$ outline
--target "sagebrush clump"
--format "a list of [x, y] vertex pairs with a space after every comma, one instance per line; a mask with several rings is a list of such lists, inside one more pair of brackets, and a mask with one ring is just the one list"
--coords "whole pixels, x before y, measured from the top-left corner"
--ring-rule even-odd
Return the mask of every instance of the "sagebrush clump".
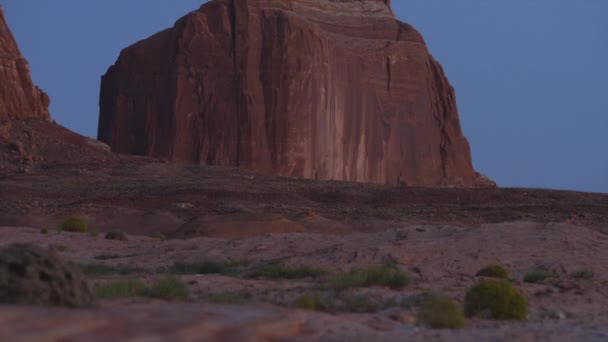
[[471, 288], [467, 293], [465, 299], [465, 314], [469, 317], [478, 315], [487, 318], [499, 320], [522, 320], [526, 318], [527, 314], [527, 305], [525, 297], [515, 288], [508, 282], [501, 280], [483, 280]]
[[476, 276], [479, 276], [495, 278], [508, 279], [509, 275], [506, 269], [499, 265], [490, 265], [483, 268], [476, 273]]
[[307, 310], [311, 310], [313, 311], [318, 309], [319, 307], [318, 303], [318, 299], [317, 297], [310, 294], [303, 294], [296, 299], [294, 303], [294, 306], [298, 308]]
[[466, 327], [466, 320], [458, 303], [446, 297], [435, 295], [431, 295], [423, 300], [421, 308], [418, 314], [418, 321], [434, 329], [458, 329]]
[[536, 269], [526, 273], [523, 278], [524, 282], [529, 283], [538, 283], [542, 282], [546, 279], [548, 278], [552, 278], [558, 276], [554, 273], [543, 269]]
[[82, 218], [73, 216], [74, 217], [69, 217], [60, 222], [59, 227], [58, 225], [59, 230], [63, 231], [74, 232], [86, 232], [88, 228], [87, 223]]

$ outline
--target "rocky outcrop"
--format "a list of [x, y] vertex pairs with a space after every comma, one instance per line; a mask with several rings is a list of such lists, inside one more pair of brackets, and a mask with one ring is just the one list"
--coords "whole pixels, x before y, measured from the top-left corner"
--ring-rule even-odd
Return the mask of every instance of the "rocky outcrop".
[[0, 249], [0, 303], [7, 304], [20, 304], [54, 306], [81, 307], [90, 307], [97, 306], [98, 302], [97, 297], [84, 275], [78, 266], [64, 262], [53, 253], [31, 244], [16, 244]]
[[49, 108], [50, 100], [47, 94], [34, 85], [31, 79], [28, 62], [24, 59], [6, 22], [3, 11], [0, 5], [0, 120], [25, 119], [41, 119], [50, 120]]
[[421, 35], [409, 25], [396, 20], [387, 0], [214, 0], [178, 20], [173, 27], [126, 48], [102, 78], [98, 138], [117, 152], [159, 157], [179, 162], [238, 166], [263, 173], [312, 178], [417, 185], [474, 185], [477, 176], [473, 170], [468, 142], [461, 132], [454, 92], [440, 65], [430, 54]]

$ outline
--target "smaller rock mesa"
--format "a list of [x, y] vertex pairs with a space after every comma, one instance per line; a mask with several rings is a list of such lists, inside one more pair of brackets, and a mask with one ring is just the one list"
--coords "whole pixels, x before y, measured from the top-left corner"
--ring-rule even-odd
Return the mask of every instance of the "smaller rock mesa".
[[47, 94], [33, 84], [30, 74], [28, 62], [22, 55], [4, 17], [2, 6], [0, 4], [0, 120], [29, 119], [39, 119], [50, 120], [49, 106], [50, 100]]
[[124, 49], [118, 60], [102, 78], [98, 137], [116, 152], [151, 156], [181, 162], [244, 167], [265, 174], [332, 180], [434, 186], [474, 186], [478, 177], [473, 169], [468, 142], [461, 132], [454, 92], [440, 65], [430, 54], [421, 35], [408, 24], [396, 20], [388, 0], [214, 0], [178, 20], [173, 27]]

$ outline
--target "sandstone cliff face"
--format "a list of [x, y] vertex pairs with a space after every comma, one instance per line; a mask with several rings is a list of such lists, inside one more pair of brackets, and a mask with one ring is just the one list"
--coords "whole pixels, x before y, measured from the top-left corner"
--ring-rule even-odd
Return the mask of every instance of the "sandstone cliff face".
[[476, 178], [472, 165], [468, 143], [461, 131], [454, 93], [440, 65], [429, 53], [421, 35], [409, 25], [395, 20], [388, 0], [215, 0], [178, 20], [173, 28], [163, 31], [124, 50], [102, 79], [98, 138], [117, 152], [153, 156], [180, 162], [239, 166], [263, 173], [312, 178], [417, 185], [473, 185]]
[[3, 11], [0, 5], [0, 120], [27, 119], [42, 119], [49, 120], [50, 116], [48, 108], [50, 101], [49, 96], [32, 83], [29, 68], [29, 64], [23, 57], [6, 22]]

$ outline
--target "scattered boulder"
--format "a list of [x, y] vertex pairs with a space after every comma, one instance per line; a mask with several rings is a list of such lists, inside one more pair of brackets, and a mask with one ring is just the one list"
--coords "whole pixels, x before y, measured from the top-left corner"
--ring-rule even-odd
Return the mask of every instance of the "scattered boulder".
[[16, 304], [61, 306], [77, 308], [97, 306], [98, 301], [96, 296], [81, 270], [75, 265], [69, 264], [61, 260], [52, 252], [30, 244], [15, 244], [0, 250], [0, 303], [9, 304]]

